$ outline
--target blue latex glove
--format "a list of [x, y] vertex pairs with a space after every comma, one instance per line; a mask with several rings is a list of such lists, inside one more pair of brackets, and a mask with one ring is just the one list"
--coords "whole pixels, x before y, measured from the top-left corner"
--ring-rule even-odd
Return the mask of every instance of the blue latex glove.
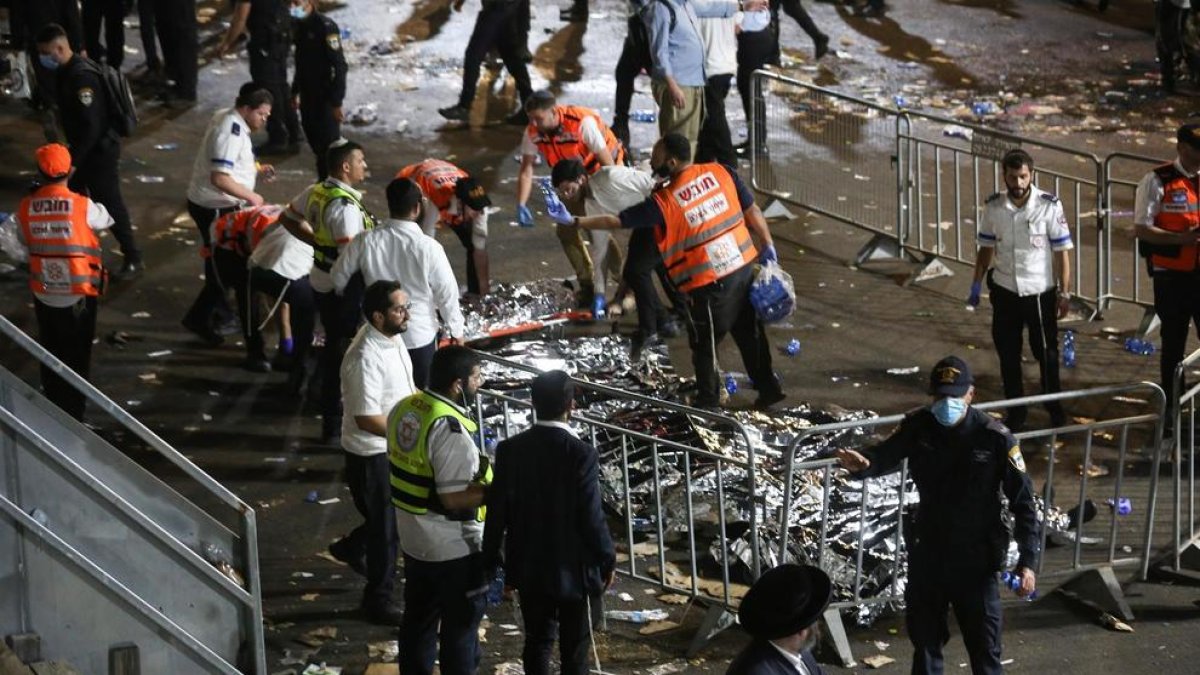
[[981, 282], [975, 280], [970, 289], [970, 293], [967, 300], [967, 305], [973, 308], [977, 308], [980, 302], [981, 290]]
[[758, 259], [759, 263], [764, 264], [771, 262], [778, 262], [778, 258], [776, 250], [773, 245], [767, 245], [760, 253]]
[[573, 224], [574, 218], [569, 212], [549, 183], [549, 179], [539, 179], [538, 183], [542, 193], [545, 203], [547, 215], [555, 222], [560, 224], [567, 225]]
[[605, 296], [601, 294], [595, 294], [592, 305], [592, 309], [593, 319], [598, 320], [604, 318], [607, 313], [607, 305]]
[[518, 224], [522, 227], [534, 227], [534, 220], [533, 215], [529, 208], [523, 204], [517, 205], [517, 218]]

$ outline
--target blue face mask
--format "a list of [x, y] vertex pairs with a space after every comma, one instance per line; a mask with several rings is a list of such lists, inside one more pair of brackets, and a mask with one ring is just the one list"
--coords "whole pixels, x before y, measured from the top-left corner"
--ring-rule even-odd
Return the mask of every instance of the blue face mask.
[[60, 65], [52, 55], [44, 54], [39, 54], [39, 61], [43, 67], [49, 70], [56, 70]]
[[294, 6], [294, 5], [289, 8], [289, 12], [292, 17], [299, 20], [305, 19], [309, 14], [304, 6]]
[[965, 398], [945, 397], [934, 402], [931, 407], [931, 410], [938, 422], [944, 426], [949, 427], [957, 423], [964, 415], [968, 406]]

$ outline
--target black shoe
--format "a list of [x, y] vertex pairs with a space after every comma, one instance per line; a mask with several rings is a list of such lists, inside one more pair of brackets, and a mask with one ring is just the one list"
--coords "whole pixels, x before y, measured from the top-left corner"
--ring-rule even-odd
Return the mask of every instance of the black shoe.
[[444, 118], [451, 121], [468, 121], [470, 113], [469, 109], [461, 105], [457, 105], [439, 109], [438, 113]]
[[120, 270], [110, 275], [113, 280], [118, 281], [130, 281], [141, 276], [144, 271], [144, 264], [140, 262], [125, 262], [120, 269]]
[[527, 114], [523, 107], [522, 108], [511, 114], [505, 118], [505, 124], [524, 127], [529, 125], [529, 119]]
[[630, 133], [627, 118], [614, 118], [613, 123], [609, 126], [617, 140], [621, 142], [626, 149], [627, 155], [629, 151], [630, 141]]
[[161, 98], [164, 106], [172, 110], [185, 110], [195, 106], [198, 103], [196, 97], [189, 97], [181, 96], [169, 93], [165, 93]]
[[262, 357], [247, 357], [243, 363], [243, 368], [251, 372], [262, 373], [268, 373], [272, 371], [271, 365], [263, 355]]
[[754, 403], [753, 407], [757, 410], [764, 411], [773, 409], [775, 405], [786, 399], [786, 394], [781, 391], [772, 393], [760, 393]]
[[224, 338], [211, 329], [210, 327], [199, 322], [195, 322], [185, 318], [181, 323], [185, 328], [193, 333], [209, 346], [214, 347], [220, 346], [224, 342]]
[[344, 539], [330, 544], [327, 549], [330, 555], [336, 560], [348, 566], [355, 572], [363, 577], [367, 577], [367, 570], [365, 560], [365, 555], [360, 555], [356, 556], [345, 550]]
[[387, 626], [400, 626], [403, 618], [403, 612], [400, 607], [389, 601], [384, 603], [364, 603], [361, 608], [368, 621], [373, 624]]
[[1057, 428], [1066, 426], [1068, 421], [1065, 412], [1060, 409], [1050, 411], [1050, 428]]
[[822, 35], [814, 39], [814, 60], [819, 60], [828, 53], [829, 39], [828, 35]]

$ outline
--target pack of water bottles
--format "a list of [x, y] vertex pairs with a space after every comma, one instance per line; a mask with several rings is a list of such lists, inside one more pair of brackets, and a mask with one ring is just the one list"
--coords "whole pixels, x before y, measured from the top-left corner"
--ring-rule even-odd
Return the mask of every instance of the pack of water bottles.
[[749, 299], [757, 314], [764, 323], [773, 323], [781, 321], [791, 315], [795, 308], [795, 291], [792, 278], [777, 262], [771, 261], [760, 266], [750, 288]]
[[1147, 356], [1155, 353], [1155, 346], [1152, 342], [1133, 337], [1125, 339], [1124, 345], [1124, 349], [1128, 352], [1139, 355]]

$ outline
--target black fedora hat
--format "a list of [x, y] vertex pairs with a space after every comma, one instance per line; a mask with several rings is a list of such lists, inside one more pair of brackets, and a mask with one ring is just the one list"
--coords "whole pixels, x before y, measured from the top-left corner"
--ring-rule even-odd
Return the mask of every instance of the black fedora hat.
[[817, 567], [807, 565], [785, 564], [768, 570], [755, 582], [742, 600], [739, 610], [739, 620], [744, 629], [754, 637], [767, 640], [777, 639], [795, 634], [816, 622], [832, 598], [832, 584], [829, 576]]

